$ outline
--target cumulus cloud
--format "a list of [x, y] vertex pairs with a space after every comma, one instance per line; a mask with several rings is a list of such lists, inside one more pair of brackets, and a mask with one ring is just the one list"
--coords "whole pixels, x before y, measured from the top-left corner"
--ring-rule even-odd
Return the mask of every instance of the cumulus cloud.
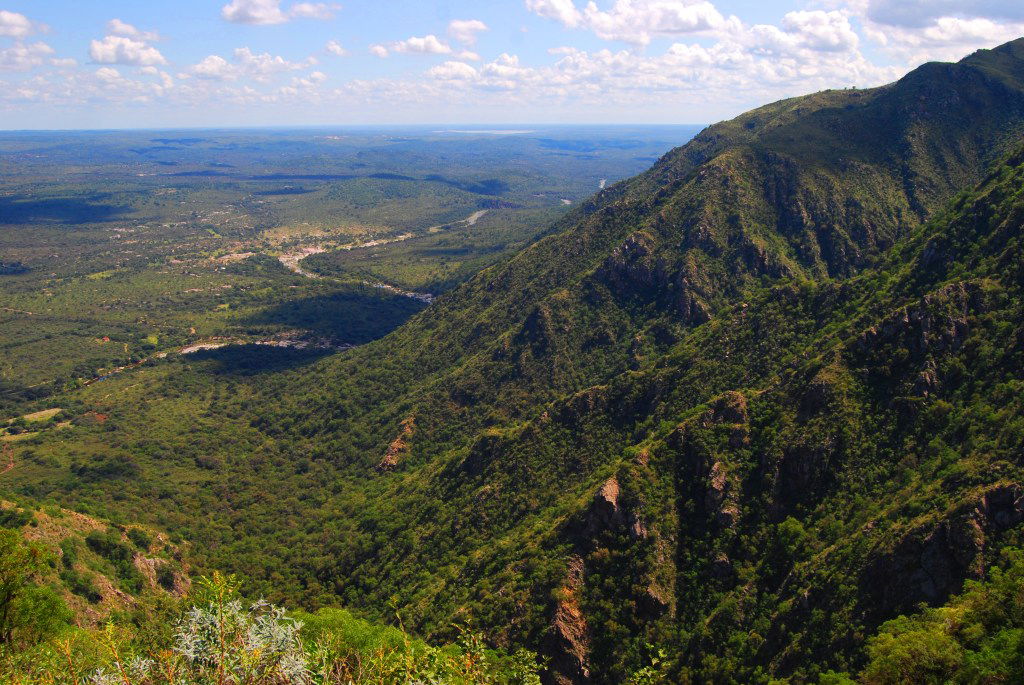
[[0, 10], [0, 36], [5, 36], [19, 38], [23, 38], [36, 32], [41, 28], [22, 14], [5, 10]]
[[452, 20], [449, 24], [448, 29], [448, 33], [455, 41], [468, 45], [475, 45], [478, 33], [488, 30], [488, 27], [483, 21], [475, 20]]
[[838, 11], [792, 11], [784, 16], [779, 26], [769, 25], [755, 25], [737, 32], [733, 39], [750, 48], [765, 54], [788, 55], [807, 61], [821, 58], [815, 53], [855, 52], [859, 45], [859, 37], [853, 28], [847, 15]]
[[303, 18], [325, 20], [332, 19], [339, 6], [333, 4], [301, 2], [292, 6], [288, 13], [290, 18]]
[[248, 47], [235, 49], [231, 62], [218, 55], [210, 55], [188, 69], [181, 76], [186, 77], [193, 76], [202, 79], [225, 81], [232, 81], [245, 77], [261, 82], [267, 82], [275, 74], [304, 69], [317, 64], [317, 59], [310, 57], [300, 62], [290, 61], [280, 56], [274, 56], [268, 53], [255, 53]]
[[453, 61], [447, 61], [428, 70], [428, 76], [442, 80], [471, 80], [476, 78], [478, 74], [477, 70], [470, 65], [463, 62]]
[[558, 21], [570, 28], [574, 28], [581, 22], [582, 16], [572, 0], [526, 0], [526, 6], [528, 10], [544, 17]]
[[944, 18], [958, 18], [962, 19], [985, 18], [996, 21], [1024, 22], [1024, 4], [1016, 0], [869, 0], [865, 9], [867, 18], [875, 23], [908, 28], [925, 28]]
[[217, 55], [209, 55], [198, 63], [192, 66], [189, 71], [190, 74], [202, 79], [225, 80], [232, 80], [237, 79], [240, 73], [238, 69], [221, 56]]
[[114, 82], [118, 81], [122, 78], [120, 73], [117, 69], [109, 67], [103, 67], [96, 70], [95, 73], [96, 77], [105, 82]]
[[589, 2], [583, 10], [578, 9], [573, 0], [526, 0], [527, 9], [542, 16], [556, 20], [570, 28], [586, 28], [605, 40], [618, 40], [645, 46], [656, 36], [676, 36], [684, 34], [715, 33], [739, 27], [739, 20], [734, 17], [725, 18], [712, 3], [705, 0], [617, 0], [608, 11], [601, 10], [594, 2]]
[[40, 42], [25, 44], [19, 42], [10, 47], [0, 50], [0, 70], [11, 71], [25, 71], [42, 65], [47, 58], [55, 52], [47, 43]]
[[91, 40], [89, 54], [94, 62], [108, 64], [119, 64], [140, 66], [164, 64], [168, 62], [158, 50], [142, 41], [123, 36], [108, 35], [101, 40]]
[[304, 18], [325, 20], [333, 18], [334, 14], [341, 7], [335, 4], [302, 2], [294, 4], [287, 10], [282, 9], [280, 0], [233, 0], [228, 4], [223, 6], [221, 10], [221, 17], [230, 22], [255, 25], [266, 25], [281, 24], [295, 18]]
[[107, 23], [107, 34], [132, 38], [143, 41], [155, 41], [160, 39], [160, 35], [154, 31], [141, 31], [134, 26], [123, 21], [115, 17]]
[[[0, 102], [150, 102], [161, 97], [169, 105], [286, 106], [291, 113], [300, 102], [339, 105], [363, 112], [436, 114], [441, 106], [481, 106], [504, 115], [509, 112], [531, 116], [558, 110], [629, 113], [707, 121], [764, 102], [828, 87], [871, 86], [891, 81], [926, 59], [950, 59], [1024, 34], [1024, 1], [992, 0], [812, 0], [773, 23], [748, 23], [719, 10], [717, 0], [522, 0], [528, 11], [608, 41], [608, 50], [563, 46], [525, 60], [510, 52], [488, 61], [471, 51], [487, 25], [476, 19], [454, 19], [441, 32], [369, 46], [370, 53], [384, 58], [393, 53], [441, 56], [427, 61], [418, 77], [358, 79], [336, 84], [317, 68], [315, 57], [297, 61], [247, 48], [211, 55], [171, 76], [162, 55], [150, 44], [159, 37], [118, 19], [109, 22], [106, 37], [89, 47], [96, 66], [83, 70], [72, 60], [58, 58], [46, 43], [31, 43], [27, 37], [44, 28], [13, 12], [0, 12], [0, 35], [13, 45], [0, 46], [0, 70], [17, 71], [0, 90]], [[297, 18], [328, 18], [338, 6], [292, 0], [221, 0], [223, 18], [247, 24], [280, 24]], [[339, 41], [321, 42], [318, 56], [348, 54]]]
[[1024, 3], [1013, 0], [854, 0], [848, 9], [861, 20], [864, 37], [879, 45], [892, 57], [909, 65], [913, 65], [930, 60], [954, 60], [976, 49], [994, 46], [1024, 35]]
[[421, 37], [411, 37], [405, 40], [391, 43], [389, 47], [391, 51], [399, 53], [422, 54], [452, 54], [452, 48], [432, 34]]

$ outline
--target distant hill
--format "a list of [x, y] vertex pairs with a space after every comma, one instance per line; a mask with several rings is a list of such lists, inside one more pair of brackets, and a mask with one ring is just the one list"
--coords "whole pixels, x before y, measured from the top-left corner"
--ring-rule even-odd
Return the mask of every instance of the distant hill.
[[[622, 682], [645, 667], [674, 682], [766, 682], [777, 677], [812, 683], [827, 669], [856, 673], [867, 661], [865, 642], [887, 619], [946, 601], [970, 578], [984, 578], [1002, 549], [1024, 543], [1023, 303], [1021, 229], [1024, 218], [1024, 40], [947, 64], [927, 64], [881, 89], [826, 91], [769, 105], [707, 129], [642, 175], [599, 192], [521, 253], [476, 275], [382, 340], [287, 373], [218, 381], [190, 365], [111, 385], [80, 397], [111, 416], [109, 424], [39, 441], [33, 468], [13, 474], [20, 486], [154, 518], [187, 533], [204, 564], [246, 572], [254, 590], [318, 607], [336, 600], [383, 615], [394, 601], [415, 631], [447, 640], [453, 616], [482, 628], [497, 646], [528, 645], [549, 658], [549, 683]], [[106, 459], [121, 453], [135, 465], [112, 497], [93, 483], [61, 481], [73, 459]]]

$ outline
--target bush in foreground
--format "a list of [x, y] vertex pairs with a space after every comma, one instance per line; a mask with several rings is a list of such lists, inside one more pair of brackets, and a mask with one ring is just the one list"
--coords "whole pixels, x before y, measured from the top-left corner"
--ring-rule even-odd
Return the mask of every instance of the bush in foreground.
[[496, 684], [540, 684], [535, 655], [522, 651], [510, 656], [487, 649], [479, 636], [465, 631], [457, 644], [437, 648], [412, 639], [399, 629], [373, 625], [342, 610], [322, 610], [314, 614], [288, 615], [284, 610], [262, 601], [248, 602], [241, 598], [235, 577], [218, 575], [198, 580], [190, 600], [177, 605], [165, 599], [141, 603], [132, 614], [91, 631], [69, 628], [61, 635], [18, 650], [0, 648], [0, 684], [33, 685], [73, 683], [77, 685], [300, 685], [397, 683]]

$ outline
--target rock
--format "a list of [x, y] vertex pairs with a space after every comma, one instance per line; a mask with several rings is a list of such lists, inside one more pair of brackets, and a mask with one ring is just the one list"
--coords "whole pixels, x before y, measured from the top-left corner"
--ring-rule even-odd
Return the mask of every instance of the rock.
[[587, 659], [589, 648], [589, 630], [586, 619], [579, 606], [578, 597], [584, 583], [584, 569], [583, 560], [575, 555], [569, 559], [566, 578], [559, 593], [560, 597], [555, 605], [551, 627], [546, 643], [546, 650], [551, 659], [543, 678], [546, 682], [558, 685], [576, 685], [589, 682], [590, 675]]
[[735, 496], [733, 485], [729, 478], [725, 466], [720, 462], [715, 462], [712, 466], [708, 475], [704, 502], [705, 510], [709, 516], [718, 526], [726, 528], [731, 527], [738, 521], [740, 511], [738, 506], [734, 500]]
[[891, 549], [877, 553], [865, 569], [862, 582], [872, 599], [869, 606], [883, 616], [909, 611], [922, 601], [935, 604], [945, 601], [950, 594], [960, 591], [964, 579], [984, 577], [984, 554], [988, 536], [1024, 522], [1024, 489], [1016, 483], [993, 486], [976, 499], [956, 508], [938, 522], [917, 528], [904, 535]]
[[398, 435], [390, 444], [386, 452], [377, 466], [377, 470], [381, 472], [386, 472], [394, 470], [397, 466], [402, 458], [408, 453], [410, 446], [408, 441], [413, 435], [415, 431], [415, 419], [412, 415], [401, 421], [401, 429]]
[[708, 478], [708, 485], [705, 498], [705, 506], [708, 511], [715, 511], [720, 507], [725, 498], [728, 485], [728, 481], [726, 472], [721, 462], [715, 462], [712, 466]]
[[637, 604], [638, 613], [643, 620], [654, 620], [670, 612], [671, 608], [671, 601], [666, 598], [667, 594], [663, 589], [657, 586], [652, 583], [638, 599]]
[[742, 393], [734, 391], [730, 391], [723, 394], [713, 405], [716, 415], [720, 417], [722, 422], [733, 423], [748, 423], [748, 407], [746, 398]]
[[732, 578], [734, 574], [733, 566], [728, 556], [723, 552], [719, 552], [711, 564], [711, 574], [717, 580], [722, 581], [726, 581]]
[[630, 527], [630, 535], [635, 540], [642, 540], [647, 538], [649, 533], [647, 528], [643, 521], [638, 518], [634, 518]]
[[610, 477], [601, 487], [596, 494], [589, 509], [587, 517], [588, 527], [593, 535], [622, 524], [622, 518], [619, 506], [620, 487], [618, 481], [615, 477]]
[[970, 330], [968, 317], [971, 313], [984, 309], [980, 285], [970, 282], [955, 282], [947, 285], [923, 297], [915, 304], [899, 309], [885, 317], [880, 323], [864, 330], [853, 349], [860, 354], [867, 354], [886, 344], [898, 344], [917, 354], [938, 353], [958, 349], [966, 339]]

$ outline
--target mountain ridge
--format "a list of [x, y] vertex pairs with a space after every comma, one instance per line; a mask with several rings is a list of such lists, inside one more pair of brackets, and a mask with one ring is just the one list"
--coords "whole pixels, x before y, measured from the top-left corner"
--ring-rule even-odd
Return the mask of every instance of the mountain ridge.
[[[1020, 424], [1020, 234], [1024, 159], [1018, 151], [1024, 119], [1024, 42], [1017, 41], [952, 64], [926, 64], [894, 84], [869, 91], [831, 91], [774, 103], [709, 128], [638, 177], [606, 189], [554, 225], [545, 238], [448, 293], [387, 338], [298, 370], [210, 388], [198, 362], [160, 371], [113, 406], [108, 429], [86, 435], [98, 445], [140, 456], [116, 506], [184, 528], [207, 564], [246, 571], [257, 590], [319, 606], [341, 597], [347, 605], [380, 612], [394, 600], [412, 628], [446, 640], [453, 615], [484, 626], [494, 644], [540, 647], [551, 660], [548, 682], [620, 682], [666, 649], [665, 676], [684, 681], [767, 682], [777, 676], [810, 683], [826, 669], [857, 670], [866, 638], [885, 619], [913, 609], [917, 600], [941, 604], [965, 577], [981, 577], [1000, 547], [1017, 544]], [[23, 483], [41, 488], [59, 482], [67, 455], [54, 443]], [[193, 443], [213, 453], [199, 471], [186, 457]], [[190, 399], [150, 407], [145, 392]], [[71, 484], [66, 497], [103, 497]], [[162, 489], [168, 463], [179, 490]], [[154, 448], [153, 430], [175, 436]]]

